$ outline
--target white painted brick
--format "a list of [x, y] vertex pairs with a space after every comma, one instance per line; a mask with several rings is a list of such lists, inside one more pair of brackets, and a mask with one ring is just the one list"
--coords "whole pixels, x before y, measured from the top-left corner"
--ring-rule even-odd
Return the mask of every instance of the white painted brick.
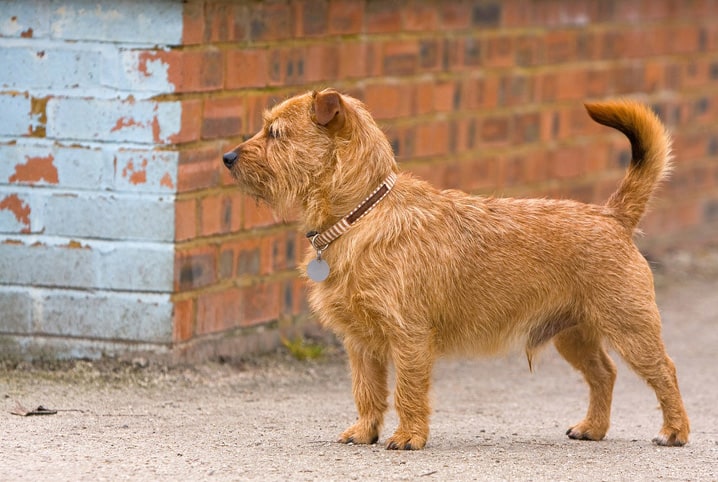
[[30, 333], [32, 329], [32, 300], [28, 291], [23, 291], [7, 287], [0, 286], [0, 333], [8, 333], [23, 334]]
[[30, 99], [27, 95], [7, 94], [0, 94], [0, 135], [15, 136], [27, 135], [29, 131], [29, 127], [33, 121], [31, 114], [31, 103]]
[[[16, 142], [12, 144], [0, 144], [0, 184], [4, 184], [57, 186], [67, 189], [104, 190], [112, 188], [114, 184], [114, 159], [113, 152], [97, 148], [77, 146], [42, 145]], [[49, 160], [56, 170], [58, 183], [54, 184], [44, 178], [29, 180], [22, 173], [32, 163], [42, 159]]]
[[42, 287], [56, 287], [82, 289], [97, 289], [160, 293], [171, 293], [173, 288], [174, 249], [172, 243], [110, 243], [69, 240], [67, 244], [50, 244], [48, 237], [45, 241], [22, 243], [0, 241], [0, 284]]
[[173, 101], [162, 102], [150, 101], [68, 98], [50, 98], [47, 104], [47, 137], [55, 139], [68, 140], [127, 142], [142, 144], [169, 143], [173, 135], [179, 133], [181, 125], [181, 103]]
[[148, 195], [143, 196], [79, 193], [77, 194], [52, 194], [44, 198], [40, 214], [45, 235], [113, 240], [133, 240], [172, 241], [174, 237], [174, 196], [159, 197]]
[[86, 50], [73, 50], [38, 47], [32, 47], [14, 46], [0, 49], [0, 65], [13, 67], [3, 69], [0, 73], [0, 86], [5, 88], [22, 90], [33, 89], [78, 89], [95, 87], [100, 84], [101, 71], [103, 64], [101, 52]]
[[99, 251], [99, 278], [98, 287], [104, 289], [168, 293], [173, 291], [174, 248], [172, 244], [145, 243], [141, 245], [125, 243], [117, 244], [115, 248]]
[[0, 336], [0, 350], [10, 356], [14, 356], [30, 360], [35, 359], [61, 359], [82, 358], [97, 359], [107, 356], [127, 355], [132, 352], [145, 353], [150, 351], [157, 354], [169, 353], [168, 344], [125, 342], [111, 340], [67, 338], [35, 334], [31, 336]]
[[126, 91], [150, 93], [172, 93], [176, 88], [169, 80], [169, 65], [158, 56], [153, 55], [153, 50], [142, 50], [118, 48], [104, 53], [104, 66], [101, 77], [101, 84], [122, 91]]
[[31, 244], [16, 244], [0, 243], [0, 284], [39, 286], [60, 286], [86, 288], [92, 288], [97, 284], [96, 253], [90, 248], [73, 248], [52, 246], [39, 242]]
[[0, 0], [0, 37], [20, 37], [22, 36], [35, 38], [40, 37], [47, 37], [49, 32], [51, 9], [50, 2], [43, 0]]
[[97, 40], [101, 41], [177, 45], [181, 43], [182, 36], [183, 6], [182, 2], [163, 0], [147, 0], [140, 2], [133, 0], [114, 0], [110, 2], [102, 2], [95, 0], [56, 1], [51, 18], [51, 34], [53, 38], [76, 40]]
[[[43, 290], [35, 313], [34, 330], [41, 333], [66, 336], [160, 343], [169, 343], [172, 339], [172, 305], [169, 295], [157, 295], [98, 292], [91, 293], [53, 290]], [[3, 297], [0, 293], [0, 304]]]
[[114, 160], [115, 169], [114, 190], [152, 193], [172, 193], [176, 190], [179, 153], [175, 151], [128, 150], [123, 149], [115, 153]]

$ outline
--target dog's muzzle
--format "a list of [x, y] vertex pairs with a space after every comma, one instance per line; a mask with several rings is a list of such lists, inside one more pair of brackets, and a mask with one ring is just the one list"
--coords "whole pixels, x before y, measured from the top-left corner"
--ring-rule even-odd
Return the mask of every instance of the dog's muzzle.
[[226, 153], [223, 155], [223, 161], [225, 165], [228, 169], [231, 169], [234, 164], [235, 164], [238, 158], [238, 154], [235, 151], [231, 151]]

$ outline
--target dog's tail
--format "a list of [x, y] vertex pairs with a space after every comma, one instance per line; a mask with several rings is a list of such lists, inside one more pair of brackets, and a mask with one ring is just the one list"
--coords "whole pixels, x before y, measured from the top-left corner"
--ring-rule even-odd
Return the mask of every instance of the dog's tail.
[[644, 213], [653, 191], [670, 170], [671, 148], [670, 136], [655, 113], [645, 105], [629, 100], [620, 100], [611, 102], [587, 103], [585, 106], [590, 116], [598, 123], [617, 129], [627, 137], [631, 144], [632, 156], [628, 170], [617, 191], [609, 198], [607, 205], [615, 214], [616, 218], [630, 231], [634, 230]]

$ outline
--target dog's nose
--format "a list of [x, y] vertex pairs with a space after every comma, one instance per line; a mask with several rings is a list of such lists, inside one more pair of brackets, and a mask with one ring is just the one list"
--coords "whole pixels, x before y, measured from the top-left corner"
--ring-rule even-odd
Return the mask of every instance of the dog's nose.
[[238, 156], [236, 152], [235, 151], [231, 151], [226, 153], [223, 155], [223, 161], [226, 167], [230, 168], [234, 165], [237, 160]]

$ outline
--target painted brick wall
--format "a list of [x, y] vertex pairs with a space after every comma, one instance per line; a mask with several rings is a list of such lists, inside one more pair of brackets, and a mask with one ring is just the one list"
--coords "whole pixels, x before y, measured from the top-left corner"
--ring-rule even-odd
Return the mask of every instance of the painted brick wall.
[[260, 128], [262, 111], [277, 101], [308, 89], [334, 86], [364, 100], [386, 130], [402, 167], [441, 186], [459, 188], [480, 194], [565, 197], [602, 203], [615, 188], [631, 153], [624, 138], [591, 122], [581, 106], [584, 100], [630, 95], [651, 104], [674, 132], [677, 169], [642, 225], [648, 236], [639, 242], [647, 252], [718, 240], [718, 0], [636, 2], [551, 0], [376, 1], [344, 0], [268, 1], [62, 1], [0, 1], [0, 61], [11, 68], [0, 73], [0, 284], [0, 339], [26, 350], [51, 346], [63, 353], [81, 354], [149, 347], [188, 357], [230, 356], [274, 347], [280, 333], [296, 333], [312, 328], [295, 266], [308, 244], [294, 228], [237, 191], [220, 162], [221, 153]]
[[53, 2], [39, 1], [0, 1], [0, 152], [0, 351], [25, 353], [34, 356], [91, 356], [132, 348], [166, 349], [172, 343], [175, 198], [179, 154], [172, 144], [182, 137], [182, 102], [155, 96], [172, 92], [165, 65], [155, 60], [159, 46], [181, 45], [183, 22], [181, 8], [172, 2], [99, 2], [79, 1]]

